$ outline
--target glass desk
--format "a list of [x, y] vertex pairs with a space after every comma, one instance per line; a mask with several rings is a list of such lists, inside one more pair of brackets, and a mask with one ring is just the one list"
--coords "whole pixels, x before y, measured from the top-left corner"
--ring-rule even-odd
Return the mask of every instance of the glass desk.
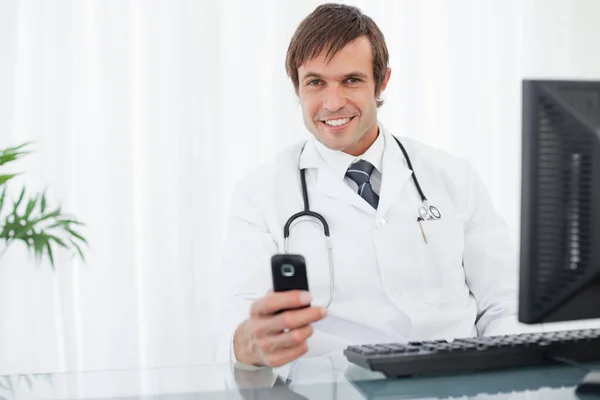
[[[391, 379], [386, 379], [382, 374], [370, 372], [347, 362], [344, 357], [301, 360], [283, 369], [248, 371], [233, 368], [226, 365], [204, 365], [183, 367], [131, 370], [119, 370], [71, 373], [0, 376], [0, 400], [75, 399], [209, 399], [345, 399], [472, 399], [578, 399], [574, 388], [586, 374], [586, 369], [569, 366], [558, 366], [445, 376]], [[596, 368], [600, 365], [590, 365]]]

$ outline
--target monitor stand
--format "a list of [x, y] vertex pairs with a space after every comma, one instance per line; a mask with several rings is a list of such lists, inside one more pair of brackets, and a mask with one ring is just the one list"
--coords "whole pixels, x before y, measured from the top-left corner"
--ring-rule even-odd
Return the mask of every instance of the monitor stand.
[[600, 396], [600, 370], [596, 371], [592, 371], [588, 373], [583, 379], [576, 389], [576, 394], [585, 396], [589, 395], [596, 396]]

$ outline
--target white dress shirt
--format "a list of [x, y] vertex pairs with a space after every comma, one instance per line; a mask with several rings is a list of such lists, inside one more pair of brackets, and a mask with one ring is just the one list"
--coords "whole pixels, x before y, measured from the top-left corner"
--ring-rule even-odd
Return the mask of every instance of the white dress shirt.
[[378, 131], [378, 136], [371, 146], [361, 155], [356, 157], [341, 151], [333, 150], [329, 149], [312, 136], [312, 139], [319, 153], [328, 166], [331, 168], [335, 175], [341, 179], [354, 190], [358, 192], [358, 185], [351, 179], [345, 175], [347, 170], [352, 164], [357, 162], [361, 159], [367, 161], [375, 167], [370, 179], [371, 184], [376, 194], [380, 194], [382, 174], [382, 164], [384, 149], [386, 144], [384, 135]]

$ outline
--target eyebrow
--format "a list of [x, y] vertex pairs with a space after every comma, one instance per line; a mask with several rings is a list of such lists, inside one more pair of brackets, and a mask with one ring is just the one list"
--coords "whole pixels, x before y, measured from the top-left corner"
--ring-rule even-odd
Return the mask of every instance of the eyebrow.
[[[352, 77], [353, 78], [360, 78], [364, 80], [365, 80], [369, 77], [367, 75], [361, 72], [355, 71], [357, 72], [351, 72], [343, 76], [344, 80]], [[302, 79], [303, 81], [307, 79], [308, 78], [318, 79], [322, 79], [322, 75], [319, 74], [315, 72], [309, 72], [304, 75]]]

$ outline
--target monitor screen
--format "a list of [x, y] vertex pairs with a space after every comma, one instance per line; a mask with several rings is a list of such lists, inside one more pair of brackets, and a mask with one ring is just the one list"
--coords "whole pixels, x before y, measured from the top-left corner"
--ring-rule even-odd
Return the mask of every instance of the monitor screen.
[[525, 80], [523, 84], [522, 169], [520, 263], [519, 320], [525, 323], [567, 321], [600, 317], [600, 81]]

